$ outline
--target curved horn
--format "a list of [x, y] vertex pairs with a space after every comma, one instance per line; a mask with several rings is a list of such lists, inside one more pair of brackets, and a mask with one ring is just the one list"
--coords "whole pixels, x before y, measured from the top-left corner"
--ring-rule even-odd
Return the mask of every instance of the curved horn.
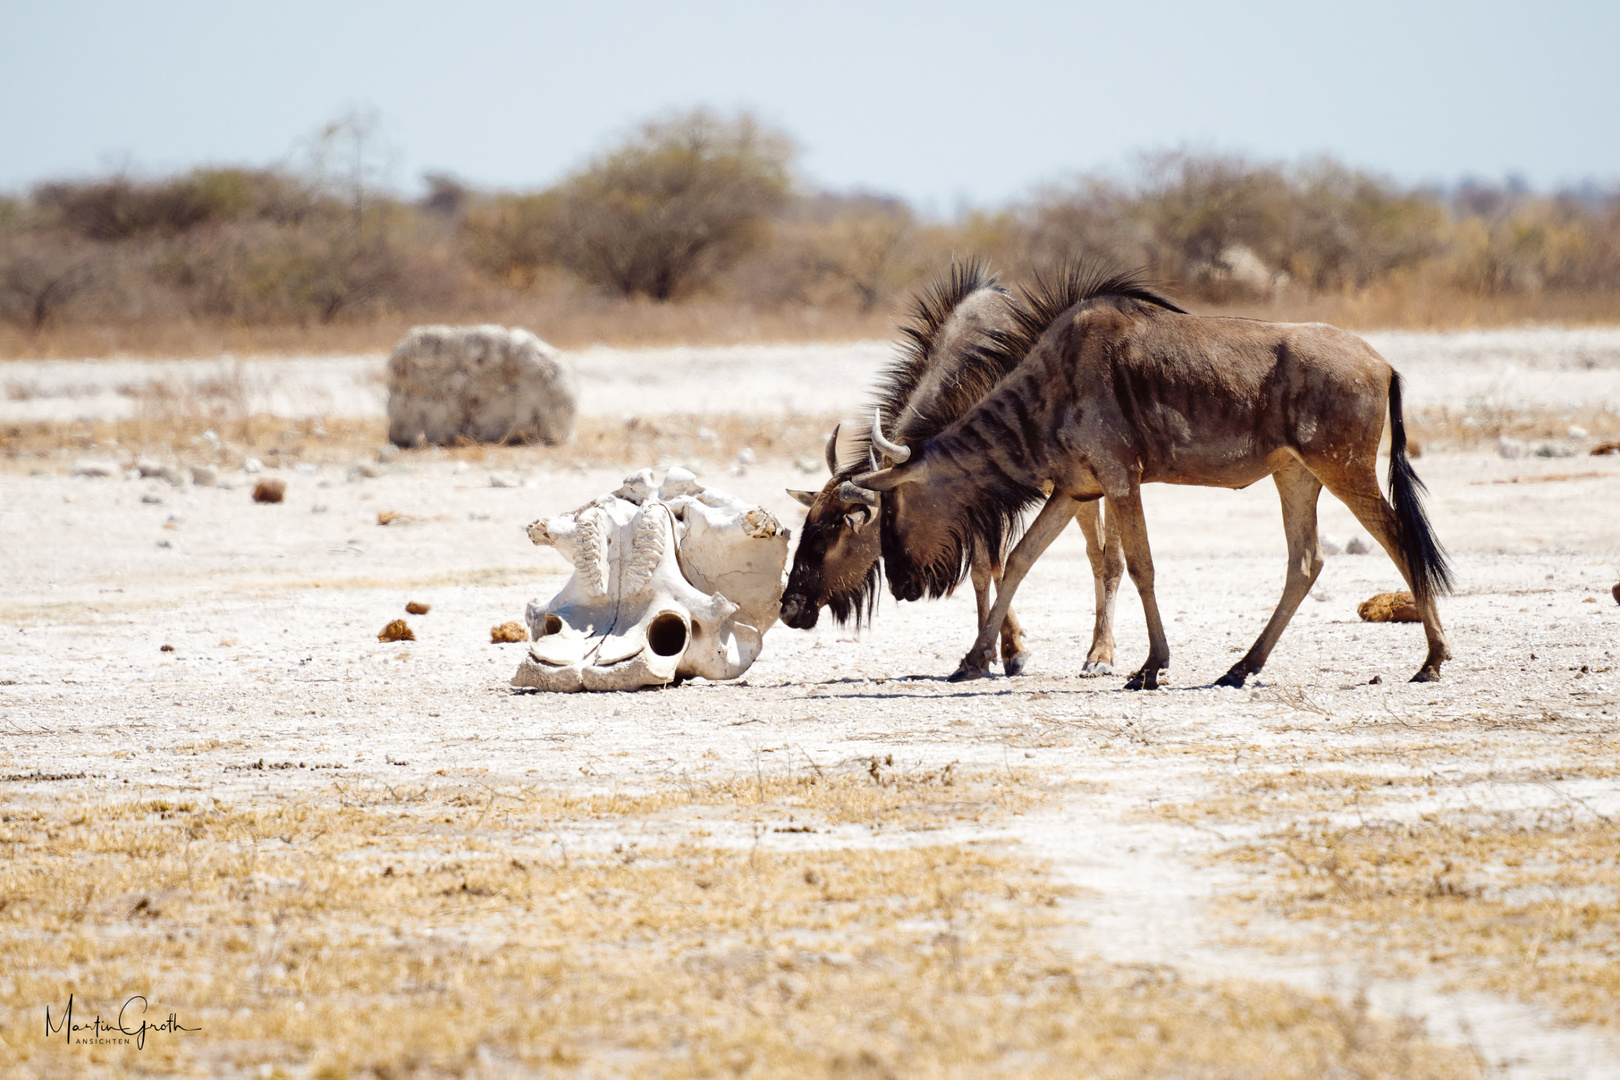
[[840, 425], [839, 423], [834, 429], [827, 442], [825, 450], [825, 459], [830, 473], [836, 474], [838, 470], [837, 441]]
[[879, 506], [879, 496], [877, 492], [858, 486], [851, 482], [845, 481], [838, 487], [838, 494], [841, 499], [848, 502], [861, 504], [874, 509]]
[[881, 412], [875, 409], [871, 437], [871, 442], [888, 456], [897, 464], [906, 462], [911, 455], [911, 448], [890, 442], [884, 436], [881, 429]]

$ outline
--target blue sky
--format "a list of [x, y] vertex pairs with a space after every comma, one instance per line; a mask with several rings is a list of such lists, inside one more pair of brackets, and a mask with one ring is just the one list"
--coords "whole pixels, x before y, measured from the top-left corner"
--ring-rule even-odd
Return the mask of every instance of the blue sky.
[[204, 163], [274, 163], [325, 121], [355, 106], [375, 106], [395, 151], [394, 184], [413, 191], [423, 170], [450, 170], [478, 184], [522, 189], [547, 184], [648, 117], [679, 107], [749, 108], [797, 138], [809, 183], [898, 193], [937, 213], [1002, 202], [1084, 170], [1127, 168], [1133, 152], [1186, 145], [1289, 160], [1324, 152], [1412, 183], [1520, 173], [1537, 187], [1620, 176], [1620, 10], [1614, 3], [985, 3], [615, 3], [419, 2], [99, 2], [95, 0], [0, 0], [0, 190], [118, 167], [149, 175]]

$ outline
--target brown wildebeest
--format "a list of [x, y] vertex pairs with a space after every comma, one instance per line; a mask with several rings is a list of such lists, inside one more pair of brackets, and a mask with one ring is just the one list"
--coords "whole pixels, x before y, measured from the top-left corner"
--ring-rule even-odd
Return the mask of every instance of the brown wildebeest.
[[[1421, 502], [1422, 485], [1408, 464], [1399, 375], [1359, 337], [1324, 324], [1282, 324], [1189, 315], [1150, 291], [1136, 275], [1108, 275], [1076, 266], [1024, 296], [1019, 331], [1001, 344], [1024, 358], [978, 405], [933, 437], [914, 447], [894, 447], [890, 466], [853, 478], [843, 495], [882, 492], [881, 542], [891, 590], [900, 600], [944, 593], [959, 579], [969, 545], [1002, 537], [1019, 514], [1053, 492], [1012, 553], [988, 619], [998, 619], [1027, 571], [1082, 502], [1102, 498], [1119, 522], [1128, 569], [1141, 597], [1150, 635], [1149, 657], [1126, 687], [1154, 689], [1170, 654], [1154, 597], [1153, 570], [1139, 492], [1141, 483], [1157, 482], [1241, 488], [1271, 474], [1279, 490], [1288, 548], [1288, 570], [1281, 600], [1256, 642], [1217, 684], [1237, 687], [1259, 670], [1324, 564], [1316, 527], [1316, 499], [1323, 486], [1345, 503], [1394, 560], [1414, 594], [1427, 639], [1428, 653], [1413, 681], [1434, 681], [1449, 653], [1434, 597], [1450, 588], [1450, 571]], [[989, 633], [984, 627], [952, 679], [979, 677], [987, 671]], [[1375, 467], [1386, 412], [1391, 430], [1390, 502], [1379, 489]], [[883, 445], [878, 417], [872, 437]]]
[[[953, 265], [950, 276], [919, 293], [911, 319], [903, 328], [903, 352], [882, 376], [876, 412], [903, 443], [920, 442], [937, 433], [980, 401], [1017, 361], [996, 346], [1017, 328], [1013, 301], [981, 262]], [[864, 435], [853, 441], [858, 456], [847, 467], [839, 467], [836, 429], [825, 450], [831, 477], [820, 492], [788, 491], [809, 509], [782, 602], [781, 620], [790, 627], [809, 630], [817, 623], [820, 607], [827, 606], [839, 623], [867, 618], [875, 605], [881, 572], [878, 528], [866, 528], [880, 508], [880, 499], [866, 492], [851, 500], [839, 494], [845, 481], [868, 468], [871, 449]], [[1074, 515], [1085, 537], [1095, 579], [1096, 609], [1093, 641], [1081, 673], [1103, 675], [1113, 671], [1112, 613], [1125, 564], [1118, 532], [1111, 521], [1105, 539], [1098, 503], [1080, 503]], [[991, 581], [998, 575], [1004, 536], [990, 544], [974, 543], [964, 556], [975, 588], [980, 625], [989, 617]], [[1019, 674], [1030, 660], [1016, 615], [1008, 605], [999, 620], [1003, 669], [1009, 675]]]

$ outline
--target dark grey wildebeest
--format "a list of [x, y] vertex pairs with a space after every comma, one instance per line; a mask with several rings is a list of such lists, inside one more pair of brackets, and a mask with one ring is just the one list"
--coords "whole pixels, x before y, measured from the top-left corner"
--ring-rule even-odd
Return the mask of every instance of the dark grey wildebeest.
[[[919, 443], [937, 434], [983, 399], [1017, 362], [1001, 343], [1018, 329], [1015, 302], [980, 261], [953, 265], [950, 275], [919, 293], [910, 319], [904, 326], [901, 352], [881, 377], [875, 412], [901, 444]], [[812, 629], [824, 605], [840, 623], [871, 616], [881, 579], [879, 529], [869, 527], [882, 502], [869, 492], [847, 499], [840, 493], [849, 478], [872, 467], [866, 435], [852, 439], [840, 466], [836, 430], [826, 446], [827, 465], [833, 475], [820, 492], [792, 491], [788, 493], [809, 508], [782, 603], [781, 618], [788, 627]], [[1077, 504], [1073, 515], [1085, 536], [1095, 581], [1096, 606], [1093, 640], [1082, 671], [1087, 675], [1112, 672], [1114, 643], [1111, 618], [1124, 563], [1117, 527], [1110, 526], [1105, 535], [1097, 502]], [[1006, 536], [999, 534], [964, 548], [964, 573], [972, 576], [981, 626], [990, 613], [990, 582], [999, 574]], [[1030, 658], [1019, 623], [1009, 604], [998, 618], [1003, 669], [1010, 676], [1022, 671]]]
[[[889, 466], [854, 477], [841, 490], [850, 501], [881, 492], [881, 546], [892, 593], [900, 600], [942, 594], [960, 579], [974, 544], [996, 544], [1025, 509], [1046, 501], [1010, 555], [991, 610], [953, 679], [978, 677], [987, 671], [992, 630], [1030, 567], [1080, 505], [1101, 498], [1119, 525], [1129, 572], [1141, 596], [1150, 636], [1149, 657], [1126, 686], [1154, 689], [1170, 654], [1154, 597], [1153, 571], [1139, 488], [1151, 482], [1242, 488], [1270, 474], [1278, 487], [1288, 548], [1287, 576], [1280, 602], [1255, 643], [1217, 683], [1236, 687], [1259, 670], [1324, 564], [1316, 524], [1316, 501], [1323, 486], [1345, 503], [1391, 557], [1411, 588], [1427, 639], [1428, 653], [1413, 681], [1436, 680], [1449, 651], [1434, 598], [1450, 588], [1450, 570], [1421, 503], [1423, 487], [1408, 463], [1399, 375], [1361, 338], [1324, 324], [1284, 324], [1186, 314], [1145, 287], [1140, 278], [1073, 267], [1054, 282], [1039, 282], [1016, 309], [1020, 326], [999, 345], [1020, 360], [988, 396], [929, 439], [888, 453]], [[1380, 490], [1374, 469], [1386, 416], [1391, 430], [1390, 500]], [[882, 447], [881, 417], [872, 435]]]

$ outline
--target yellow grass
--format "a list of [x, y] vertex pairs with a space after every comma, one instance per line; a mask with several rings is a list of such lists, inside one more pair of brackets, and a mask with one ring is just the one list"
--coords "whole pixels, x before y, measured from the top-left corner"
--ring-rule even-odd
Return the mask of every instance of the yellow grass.
[[[414, 325], [437, 322], [462, 323], [490, 322], [528, 328], [565, 350], [600, 345], [621, 347], [890, 339], [910, 300], [903, 294], [878, 309], [862, 313], [852, 306], [803, 304], [763, 305], [719, 298], [700, 298], [664, 304], [566, 291], [458, 310], [394, 313], [322, 324], [247, 325], [180, 319], [84, 325], [49, 325], [36, 335], [14, 324], [0, 323], [0, 358], [158, 357], [347, 354], [388, 351]], [[1215, 306], [1183, 297], [1184, 306], [1200, 314], [1232, 314], [1281, 321], [1324, 321], [1360, 332], [1388, 329], [1451, 330], [1534, 324], [1620, 324], [1620, 292], [1478, 295], [1434, 283], [1389, 283], [1345, 294], [1311, 296], [1286, 292], [1272, 299]]]
[[[133, 459], [144, 454], [191, 464], [217, 463], [234, 469], [246, 455], [259, 457], [269, 465], [290, 466], [299, 462], [344, 463], [372, 459], [387, 437], [384, 419], [288, 419], [260, 414], [242, 416], [198, 409], [169, 412], [148, 412], [123, 420], [0, 424], [0, 459], [35, 461], [51, 458], [63, 464], [86, 455]], [[615, 467], [666, 460], [699, 462], [728, 467], [743, 447], [750, 447], [759, 461], [800, 461], [817, 474], [804, 483], [817, 486], [825, 479], [822, 448], [838, 417], [797, 415], [762, 418], [741, 414], [662, 417], [629, 420], [581, 417], [575, 441], [564, 445], [495, 446], [479, 445], [402, 451], [402, 462], [445, 457], [495, 468], [518, 466], [564, 468], [577, 464]], [[204, 431], [213, 430], [224, 445], [217, 453], [201, 437]]]
[[1372, 824], [1350, 828], [1323, 823], [1293, 826], [1232, 854], [1257, 867], [1267, 884], [1248, 903], [1321, 927], [1317, 947], [1339, 951], [1350, 946], [1400, 973], [1429, 969], [1449, 979], [1548, 1004], [1570, 1021], [1620, 1026], [1620, 922], [1614, 915], [1620, 896], [1620, 825], [1608, 820], [1516, 822], [1506, 818], [1483, 822], [1453, 814], [1428, 816], [1412, 824]]
[[[1032, 797], [1014, 776], [896, 775], [881, 761], [861, 770], [678, 784], [621, 797], [524, 788], [451, 787], [409, 791], [351, 784], [269, 805], [233, 806], [202, 799], [5, 802], [0, 827], [0, 1051], [17, 1077], [156, 1075], [467, 1076], [514, 1070], [538, 1075], [725, 1076], [1044, 1076], [1460, 1077], [1480, 1074], [1471, 1056], [1426, 1045], [1413, 1028], [1271, 985], [1182, 983], [1170, 973], [1118, 969], [1065, 957], [1049, 939], [1062, 914], [1062, 890], [1005, 844], [914, 843], [914, 829], [970, 813], [992, 818]], [[72, 1045], [42, 1036], [46, 1004], [57, 1018], [72, 992], [78, 1022], [113, 1018], [128, 995], [145, 994], [155, 1023], [172, 1014], [193, 1032], [148, 1032], [145, 1045]], [[878, 844], [850, 849], [787, 823], [864, 823]], [[669, 819], [707, 808], [734, 823], [729, 843]]]

